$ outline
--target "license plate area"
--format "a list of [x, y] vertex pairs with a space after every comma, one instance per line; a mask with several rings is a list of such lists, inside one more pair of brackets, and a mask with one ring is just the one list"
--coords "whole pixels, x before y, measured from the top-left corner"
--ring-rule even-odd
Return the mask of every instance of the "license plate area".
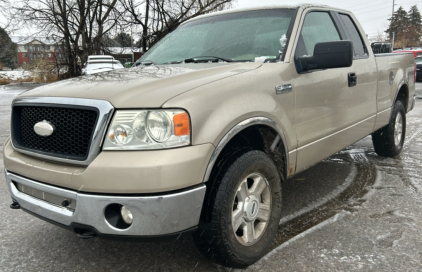
[[[14, 184], [18, 191], [24, 194], [28, 195], [37, 199], [42, 200], [49, 203], [60, 207], [65, 208], [71, 211], [74, 211], [76, 207], [76, 199], [74, 199], [57, 195], [34, 188], [31, 187], [20, 183], [15, 181], [13, 181]], [[68, 205], [65, 206], [63, 205], [65, 201], [66, 201]]]

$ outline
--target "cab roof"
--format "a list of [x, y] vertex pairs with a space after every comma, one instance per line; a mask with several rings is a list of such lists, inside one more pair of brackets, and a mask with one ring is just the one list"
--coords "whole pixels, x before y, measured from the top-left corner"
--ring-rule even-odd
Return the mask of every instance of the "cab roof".
[[314, 8], [312, 7], [319, 8], [324, 8], [332, 10], [342, 11], [345, 12], [349, 12], [349, 11], [329, 6], [320, 4], [302, 3], [304, 4], [288, 5], [273, 5], [257, 6], [245, 8], [237, 8], [214, 12], [198, 16], [187, 21], [183, 23], [182, 24], [182, 25], [186, 23], [200, 19], [226, 14], [241, 12], [248, 11], [260, 10], [271, 9], [285, 9]]

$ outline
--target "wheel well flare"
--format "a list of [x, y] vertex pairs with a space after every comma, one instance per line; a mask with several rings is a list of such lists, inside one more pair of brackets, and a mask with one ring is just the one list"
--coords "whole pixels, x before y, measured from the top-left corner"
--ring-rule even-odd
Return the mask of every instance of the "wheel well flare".
[[[276, 165], [282, 181], [286, 180], [287, 176], [287, 155], [283, 139], [273, 127], [261, 124], [258, 124], [247, 127], [240, 131], [230, 138], [230, 140], [223, 146], [219, 144], [216, 149], [213, 155], [217, 154], [216, 158], [211, 157], [209, 165], [207, 166], [213, 169], [208, 169], [204, 181], [208, 181], [209, 177], [213, 176], [212, 173], [218, 170], [216, 168], [220, 167], [230, 159], [227, 157], [234, 157], [239, 156], [245, 152], [252, 150], [259, 150], [265, 152], [273, 161], [275, 165]], [[217, 150], [220, 146], [221, 150]]]

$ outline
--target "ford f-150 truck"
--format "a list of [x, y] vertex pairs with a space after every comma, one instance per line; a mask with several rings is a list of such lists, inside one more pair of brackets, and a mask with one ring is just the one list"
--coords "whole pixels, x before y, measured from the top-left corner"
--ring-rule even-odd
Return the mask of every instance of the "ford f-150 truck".
[[198, 17], [184, 23], [148, 51], [132, 68], [74, 78], [44, 86], [21, 94], [12, 102], [11, 135], [4, 148], [5, 177], [12, 199], [11, 208], [21, 209], [35, 216], [75, 232], [84, 239], [95, 236], [114, 238], [172, 238], [191, 231], [200, 251], [217, 263], [232, 267], [245, 267], [255, 262], [266, 253], [276, 233], [281, 218], [282, 186], [284, 181], [368, 135], [372, 135], [375, 152], [381, 156], [393, 157], [399, 155], [403, 147], [406, 128], [406, 115], [414, 106], [415, 78], [415, 61], [412, 54], [373, 54], [370, 44], [355, 17], [348, 11], [317, 5], [299, 5], [223, 11]]

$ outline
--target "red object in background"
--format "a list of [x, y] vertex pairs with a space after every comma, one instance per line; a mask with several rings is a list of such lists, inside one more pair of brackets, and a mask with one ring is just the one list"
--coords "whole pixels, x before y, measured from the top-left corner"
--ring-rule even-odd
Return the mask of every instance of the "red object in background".
[[[29, 61], [29, 57], [28, 53], [19, 52], [18, 55], [18, 64], [21, 65], [25, 63], [28, 63]], [[25, 56], [27, 57], [24, 57]]]
[[422, 56], [422, 49], [411, 49], [409, 50], [396, 50], [392, 52], [395, 53], [413, 53], [415, 58], [419, 56]]
[[[32, 60], [33, 60], [35, 55], [34, 56], [33, 54], [31, 59], [29, 58], [30, 54], [29, 52], [18, 52], [18, 65], [22, 65], [28, 63]], [[39, 58], [51, 60], [53, 61], [55, 58], [55, 54], [52, 52], [43, 52], [43, 57], [39, 57]]]

